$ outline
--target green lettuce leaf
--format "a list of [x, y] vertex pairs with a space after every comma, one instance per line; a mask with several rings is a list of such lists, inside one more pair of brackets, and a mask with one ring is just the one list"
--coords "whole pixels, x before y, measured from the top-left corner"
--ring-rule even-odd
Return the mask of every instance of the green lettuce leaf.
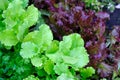
[[63, 73], [56, 79], [59, 80], [75, 80], [74, 77], [64, 73]]
[[29, 0], [20, 0], [22, 1], [22, 5], [24, 8], [28, 6], [28, 4]]
[[69, 53], [70, 51], [71, 50], [77, 47], [84, 46], [84, 42], [80, 35], [76, 33], [72, 34], [68, 36], [64, 36], [63, 38], [63, 41], [61, 41], [59, 47], [60, 51], [61, 51], [65, 54]]
[[72, 67], [79, 68], [81, 68], [85, 66], [85, 64], [86, 66], [89, 61], [89, 58], [85, 48], [83, 47], [78, 47], [73, 49], [72, 49], [69, 54], [68, 56], [62, 56], [63, 59], [65, 63], [72, 65]]
[[44, 51], [46, 51], [51, 44], [53, 39], [53, 36], [51, 31], [49, 27], [50, 26], [48, 26], [44, 24], [43, 23], [40, 27], [39, 25], [39, 30], [34, 30], [36, 31], [31, 32], [25, 36], [25, 37], [21, 46], [20, 55], [24, 58], [30, 58], [32, 63], [35, 67], [40, 67], [41, 63], [42, 65], [42, 59], [41, 61], [42, 56], [41, 56]]
[[10, 29], [15, 27], [15, 26], [20, 24], [21, 22], [20, 17], [21, 19], [21, 15], [25, 13], [25, 10], [22, 6], [22, 2], [19, 0], [14, 0], [16, 1], [12, 1], [11, 4], [10, 2], [7, 9], [3, 11], [3, 15], [2, 15], [4, 19], [5, 17], [4, 21], [6, 25], [6, 29]]
[[0, 0], [0, 10], [5, 10], [8, 6], [9, 1], [7, 0]]
[[26, 78], [22, 80], [41, 80], [39, 78], [34, 76], [35, 75], [31, 75]]
[[38, 49], [37, 45], [31, 42], [26, 42], [21, 44], [23, 45], [21, 46], [22, 48], [20, 52], [20, 55], [24, 58], [31, 58], [39, 53], [39, 49]]
[[42, 60], [39, 56], [35, 56], [31, 58], [31, 63], [36, 67], [41, 67], [43, 64]]
[[59, 47], [59, 41], [55, 40], [53, 40], [51, 44], [46, 51], [46, 53], [54, 53], [58, 51]]
[[51, 75], [49, 74], [54, 74], [54, 69], [53, 71], [54, 65], [53, 61], [49, 60], [47, 60], [44, 64], [44, 69], [47, 73], [47, 74]]
[[[1, 32], [0, 33], [0, 39], [1, 43], [7, 46], [16, 45], [18, 42], [17, 38], [14, 32], [14, 30], [5, 30]], [[9, 35], [9, 36], [8, 37], [8, 35]]]
[[54, 53], [50, 54], [52, 53], [46, 53], [46, 56], [51, 60], [56, 63], [61, 62], [63, 62], [62, 58], [62, 54], [60, 52], [56, 52]]
[[57, 63], [54, 67], [55, 72], [56, 74], [61, 75], [62, 73], [66, 73], [69, 72], [68, 67], [65, 63]]
[[[5, 25], [4, 24], [4, 28], [0, 28], [4, 30], [0, 30], [1, 32], [2, 33], [8, 34], [6, 33], [12, 31], [10, 30], [14, 31], [11, 33], [14, 33], [14, 37], [13, 35], [5, 35], [5, 36], [9, 43], [10, 43], [12, 44], [8, 44], [6, 43], [5, 45], [5, 41], [2, 39], [0, 39], [1, 43], [2, 43], [6, 46], [13, 46], [19, 42], [21, 42], [23, 39], [25, 34], [26, 35], [28, 32], [29, 28], [37, 22], [38, 18], [38, 13], [39, 13], [37, 9], [38, 8], [36, 8], [32, 5], [27, 7], [29, 8], [25, 9], [25, 4], [27, 5], [28, 0], [14, 0], [10, 2], [9, 1], [8, 8], [7, 6], [6, 10], [3, 11], [2, 16], [4, 20], [2, 21]], [[16, 39], [12, 41], [12, 39], [10, 38], [8, 39], [7, 36], [9, 36], [17, 38], [17, 41]], [[24, 2], [24, 6], [23, 8], [23, 4]], [[14, 43], [13, 45], [13, 41], [15, 41]], [[1, 34], [2, 35], [4, 36], [4, 34]]]
[[26, 42], [30, 41], [31, 42], [32, 42], [38, 46], [40, 50], [40, 52], [47, 50], [47, 48], [51, 45], [53, 38], [52, 32], [51, 31], [49, 27], [50, 26], [45, 25], [47, 24], [41, 24], [43, 25], [39, 26], [39, 30], [37, 30], [33, 32], [31, 32], [27, 35], [25, 37], [23, 41], [23, 43]]
[[86, 67], [88, 68], [82, 68], [80, 71], [80, 75], [81, 75], [83, 79], [85, 79], [92, 76], [94, 73], [95, 75], [95, 69], [91, 67]]

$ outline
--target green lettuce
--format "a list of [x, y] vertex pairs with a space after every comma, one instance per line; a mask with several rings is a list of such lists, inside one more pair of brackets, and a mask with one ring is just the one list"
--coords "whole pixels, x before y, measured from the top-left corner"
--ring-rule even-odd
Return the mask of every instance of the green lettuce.
[[[5, 25], [3, 29], [3, 30], [0, 31], [0, 39], [1, 43], [5, 45], [6, 46], [13, 46], [17, 44], [19, 42], [21, 42], [26, 34], [27, 33], [28, 33], [29, 28], [37, 22], [38, 18], [38, 12], [37, 7], [36, 9], [33, 5], [29, 6], [28, 7], [26, 10], [25, 6], [27, 6], [28, 0], [14, 0], [11, 2], [9, 2], [8, 7], [3, 11], [2, 16], [4, 20], [1, 22], [5, 23]], [[8, 33], [12, 32], [11, 33], [11, 34]], [[23, 5], [24, 2], [24, 7]]]
[[53, 38], [53, 36], [51, 30], [48, 28], [50, 27], [45, 24], [43, 24], [38, 28], [40, 29], [32, 32], [31, 32], [25, 36], [25, 37], [21, 46], [22, 49], [20, 50], [20, 54], [23, 58], [27, 58], [31, 59], [32, 64], [37, 67], [41, 66], [42, 63], [41, 56], [42, 53], [47, 50], [47, 48], [51, 45]]
[[[52, 80], [52, 79], [63, 80], [75, 80], [77, 79], [76, 74], [76, 72], [79, 72], [81, 78], [85, 79], [93, 75], [94, 73], [94, 69], [90, 67], [91, 68], [83, 68], [88, 64], [89, 60], [89, 55], [88, 55], [86, 50], [84, 46], [84, 41], [79, 34], [75, 33], [71, 34], [67, 36], [64, 36], [62, 41], [53, 40], [53, 36], [51, 31], [48, 25], [44, 24], [43, 23], [40, 27], [39, 25], [39, 29], [31, 32], [29, 33], [25, 36], [21, 45], [20, 55], [25, 59], [30, 59], [32, 65], [36, 68], [37, 68], [37, 73], [41, 76], [45, 76], [45, 79]], [[41, 74], [44, 73], [44, 75]], [[86, 77], [83, 76], [86, 75]], [[89, 73], [86, 72], [88, 71]], [[55, 75], [57, 74], [58, 76]], [[54, 76], [56, 77], [53, 77]]]
[[47, 51], [46, 56], [50, 58], [53, 62], [57, 63], [58, 62], [62, 62], [76, 69], [78, 69], [84, 67], [89, 61], [89, 55], [87, 53], [86, 49], [84, 47], [84, 42], [80, 35], [76, 33], [66, 36], [63, 37], [63, 41], [60, 41], [59, 46], [59, 50], [55, 52], [51, 53], [48, 52], [50, 51]]
[[34, 76], [35, 75], [31, 75], [26, 78], [22, 80], [41, 80], [39, 78]]

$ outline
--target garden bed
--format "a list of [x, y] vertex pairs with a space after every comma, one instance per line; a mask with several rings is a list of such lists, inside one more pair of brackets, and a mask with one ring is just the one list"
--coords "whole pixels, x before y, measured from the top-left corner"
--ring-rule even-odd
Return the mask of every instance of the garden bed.
[[116, 0], [115, 1], [109, 0], [90, 0], [92, 1], [86, 0], [1, 0], [0, 3], [0, 61], [0, 80], [119, 80], [120, 72], [119, 73], [120, 63], [120, 18], [119, 14], [120, 10], [115, 8], [115, 4], [120, 2]]

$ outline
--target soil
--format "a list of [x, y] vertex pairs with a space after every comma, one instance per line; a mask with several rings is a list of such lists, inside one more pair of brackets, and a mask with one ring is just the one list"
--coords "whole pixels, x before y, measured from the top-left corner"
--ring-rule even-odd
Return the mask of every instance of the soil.
[[114, 12], [110, 13], [109, 11], [110, 15], [110, 19], [106, 22], [108, 23], [106, 23], [109, 30], [110, 30], [114, 27], [112, 26], [120, 26], [120, 9], [115, 9]]

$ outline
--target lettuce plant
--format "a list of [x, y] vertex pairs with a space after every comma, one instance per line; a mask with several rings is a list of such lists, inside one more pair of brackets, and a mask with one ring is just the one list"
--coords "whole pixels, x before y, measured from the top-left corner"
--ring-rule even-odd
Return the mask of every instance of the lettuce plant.
[[25, 34], [28, 33], [28, 29], [37, 22], [38, 18], [38, 11], [33, 5], [29, 6], [26, 10], [25, 8], [27, 5], [28, 4], [24, 2], [28, 0], [13, 0], [13, 1], [8, 3], [8, 7], [4, 10], [3, 9], [3, 13], [1, 14], [3, 19], [2, 19], [3, 21], [2, 22], [4, 25], [1, 31], [0, 32], [0, 39], [1, 43], [5, 45], [6, 46], [10, 47], [15, 45], [19, 42], [21, 42]]
[[[80, 35], [76, 33], [66, 36], [63, 37], [63, 41], [61, 41], [53, 40], [53, 36], [51, 31], [48, 25], [42, 24], [39, 28], [39, 30], [36, 30], [27, 34], [25, 37], [21, 46], [20, 55], [25, 59], [30, 59], [31, 62], [34, 67], [35, 65], [35, 68], [41, 68], [37, 71], [41, 71], [43, 69], [47, 75], [44, 75], [44, 79], [45, 77], [46, 79], [48, 75], [49, 77], [48, 79], [52, 79], [63, 80], [70, 79], [72, 80], [77, 79], [76, 74], [77, 76], [76, 72], [79, 72], [79, 76], [80, 76], [82, 80], [82, 78], [84, 74], [83, 72], [88, 71], [89, 71], [89, 66], [88, 68], [83, 68], [88, 64], [89, 60], [89, 55], [87, 53], [86, 49], [84, 47], [84, 42]], [[89, 75], [83, 78], [87, 78], [91, 76], [96, 72], [94, 70], [91, 66], [90, 70], [92, 70], [91, 73], [87, 74]], [[59, 75], [55, 77], [54, 78], [49, 76], [50, 75], [54, 75], [55, 76], [55, 74]], [[71, 70], [73, 70], [74, 74], [72, 74]], [[80, 74], [81, 72], [82, 76]], [[85, 71], [83, 70], [85, 69]]]

